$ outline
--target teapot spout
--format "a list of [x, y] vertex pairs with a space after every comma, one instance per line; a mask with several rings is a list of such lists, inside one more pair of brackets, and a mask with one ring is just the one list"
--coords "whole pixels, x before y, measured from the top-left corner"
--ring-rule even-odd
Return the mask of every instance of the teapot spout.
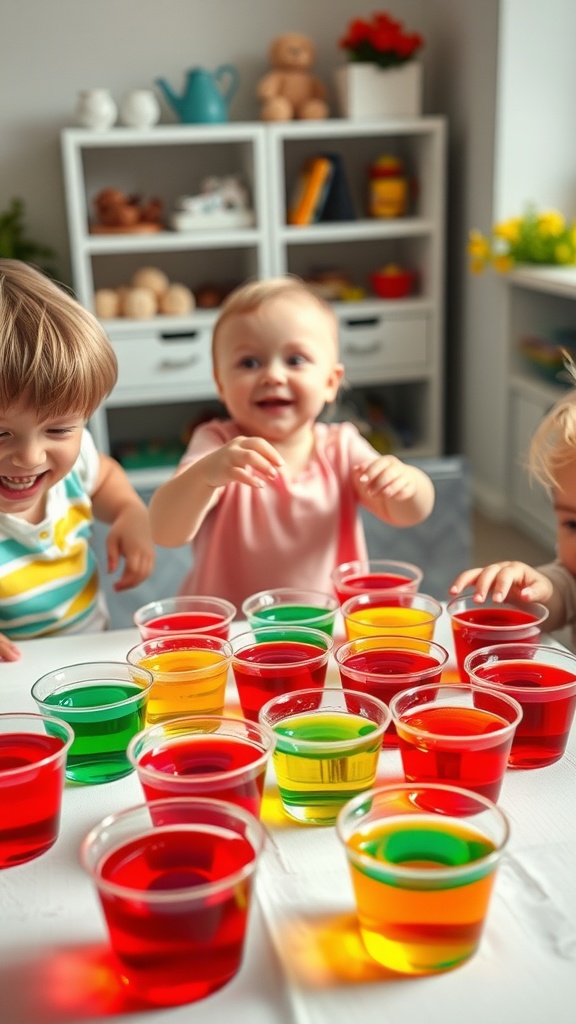
[[162, 78], [155, 79], [155, 83], [161, 90], [165, 98], [172, 107], [180, 119], [183, 120], [183, 100], [172, 89], [168, 82]]

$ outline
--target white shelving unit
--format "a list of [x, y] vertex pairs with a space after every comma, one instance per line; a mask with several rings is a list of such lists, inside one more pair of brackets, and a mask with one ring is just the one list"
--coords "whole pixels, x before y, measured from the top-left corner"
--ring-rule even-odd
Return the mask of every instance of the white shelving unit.
[[526, 267], [514, 269], [508, 279], [509, 303], [509, 341], [510, 357], [509, 400], [510, 420], [508, 456], [509, 504], [511, 518], [537, 540], [555, 544], [555, 520], [550, 499], [544, 488], [530, 479], [526, 466], [526, 457], [531, 438], [541, 420], [557, 400], [567, 392], [560, 382], [539, 376], [522, 355], [518, 343], [527, 336], [548, 338], [552, 331], [567, 328], [576, 331], [576, 269], [565, 267]]
[[[306, 278], [329, 267], [341, 271], [368, 291], [363, 301], [335, 303], [350, 399], [360, 387], [385, 416], [402, 425], [409, 456], [441, 455], [443, 440], [443, 342], [445, 123], [440, 117], [397, 120], [364, 122], [335, 119], [317, 122], [238, 123], [203, 126], [160, 126], [144, 131], [116, 127], [103, 133], [71, 128], [62, 133], [63, 167], [75, 292], [82, 303], [93, 310], [95, 290], [127, 284], [135, 270], [144, 265], [156, 266], [194, 291], [204, 283], [235, 284], [248, 278], [294, 273]], [[91, 427], [100, 450], [114, 451], [117, 443], [177, 436], [191, 419], [216, 401], [210, 362], [210, 333], [218, 311], [199, 308], [187, 317], [158, 316], [145, 322], [119, 318], [103, 322], [119, 357], [119, 379], [115, 390], [93, 417]], [[145, 197], [160, 196], [168, 215], [178, 197], [196, 193], [204, 176], [241, 174], [248, 184], [255, 213], [255, 227], [190, 231], [165, 230], [152, 235], [104, 235], [90, 233], [94, 196], [107, 186]], [[356, 214], [354, 221], [319, 222], [306, 227], [287, 225], [287, 209], [305, 158], [321, 152], [340, 154]], [[390, 220], [367, 217], [368, 166], [384, 153], [400, 157], [417, 188], [408, 215]], [[417, 294], [403, 300], [381, 300], [370, 294], [369, 273], [389, 262], [409, 266], [418, 272]], [[138, 486], [155, 486], [170, 470], [161, 466], [132, 473]]]

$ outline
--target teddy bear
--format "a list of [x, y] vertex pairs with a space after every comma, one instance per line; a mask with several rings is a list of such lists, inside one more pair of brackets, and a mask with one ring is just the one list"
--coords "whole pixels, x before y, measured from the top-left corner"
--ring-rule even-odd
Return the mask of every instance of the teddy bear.
[[295, 32], [288, 32], [275, 37], [271, 42], [268, 55], [269, 62], [273, 69], [258, 82], [257, 95], [262, 102], [260, 115], [263, 121], [278, 121], [294, 119], [323, 119], [328, 116], [327, 89], [310, 71], [315, 59], [315, 47], [309, 37]]

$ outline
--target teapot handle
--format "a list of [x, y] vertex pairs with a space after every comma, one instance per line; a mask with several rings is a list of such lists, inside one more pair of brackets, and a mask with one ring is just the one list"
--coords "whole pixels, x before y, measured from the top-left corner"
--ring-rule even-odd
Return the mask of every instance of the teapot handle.
[[239, 84], [240, 78], [238, 70], [233, 65], [227, 64], [223, 64], [217, 68], [214, 73], [214, 77], [219, 84], [221, 78], [228, 75], [229, 81], [227, 87], [221, 86], [223, 97], [226, 102], [230, 101], [236, 92]]

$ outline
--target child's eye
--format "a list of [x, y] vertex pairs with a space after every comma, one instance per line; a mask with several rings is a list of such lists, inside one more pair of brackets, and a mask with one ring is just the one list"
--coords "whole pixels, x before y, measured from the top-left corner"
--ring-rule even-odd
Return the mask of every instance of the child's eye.
[[308, 361], [303, 355], [299, 354], [295, 354], [289, 357], [288, 357], [286, 361], [289, 366], [295, 366], [304, 364]]
[[52, 436], [65, 436], [74, 433], [75, 427], [63, 427], [61, 428], [48, 428], [46, 433]]
[[561, 522], [561, 527], [571, 532], [576, 532], [576, 519], [568, 519]]
[[253, 369], [258, 368], [260, 364], [258, 358], [250, 356], [246, 356], [241, 359], [238, 364], [240, 368], [247, 369]]

